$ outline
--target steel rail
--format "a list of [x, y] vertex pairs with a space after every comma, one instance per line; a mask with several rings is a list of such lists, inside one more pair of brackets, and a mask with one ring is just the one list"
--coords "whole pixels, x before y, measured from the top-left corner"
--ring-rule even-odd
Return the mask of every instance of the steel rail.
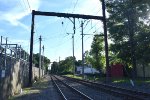
[[60, 93], [63, 99], [66, 100], [67, 100], [67, 99], [59, 87], [57, 83], [53, 80], [52, 76], [51, 75], [51, 79], [53, 83], [57, 88], [57, 89]]
[[88, 100], [94, 100], [88, 96], [80, 91], [69, 85], [65, 82], [61, 81], [60, 79], [55, 76], [54, 77], [64, 84], [66, 86], [80, 95], [84, 98]]
[[103, 89], [103, 90], [108, 92], [111, 93], [118, 94], [122, 96], [125, 96], [126, 98], [126, 96], [133, 99], [140, 100], [144, 100], [149, 97], [150, 97], [150, 94], [148, 93], [143, 92], [139, 91], [132, 90], [123, 88], [110, 85], [99, 83], [88, 81], [83, 80], [79, 79], [75, 79], [68, 77], [64, 76], [62, 77], [67, 78], [73, 80], [82, 84], [83, 84], [87, 85], [91, 87], [91, 86], [97, 89]]

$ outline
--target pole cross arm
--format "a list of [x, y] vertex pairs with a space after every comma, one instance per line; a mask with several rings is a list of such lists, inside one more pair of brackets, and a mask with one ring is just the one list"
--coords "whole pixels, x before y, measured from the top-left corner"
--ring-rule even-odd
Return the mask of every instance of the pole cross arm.
[[81, 14], [77, 14], [63, 13], [51, 12], [47, 12], [37, 11], [33, 10], [32, 13], [34, 15], [38, 15], [51, 16], [63, 17], [67, 17], [67, 18], [71, 17], [76, 18], [89, 19], [102, 20], [103, 20], [105, 19], [101, 16], [85, 15]]

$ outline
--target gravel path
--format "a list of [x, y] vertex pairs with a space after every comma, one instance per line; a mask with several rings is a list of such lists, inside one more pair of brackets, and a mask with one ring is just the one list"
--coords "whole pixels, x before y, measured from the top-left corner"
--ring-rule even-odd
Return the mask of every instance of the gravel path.
[[52, 83], [50, 76], [46, 76], [45, 78], [40, 81], [42, 82], [38, 82], [33, 85], [33, 86], [34, 87], [28, 88], [23, 89], [23, 90], [22, 94], [17, 95], [9, 99], [12, 100], [61, 100], [61, 98], [56, 89]]

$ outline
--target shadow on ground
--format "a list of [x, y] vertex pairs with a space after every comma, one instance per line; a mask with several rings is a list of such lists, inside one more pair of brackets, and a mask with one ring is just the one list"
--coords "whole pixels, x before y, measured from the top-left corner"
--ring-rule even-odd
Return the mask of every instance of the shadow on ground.
[[9, 99], [10, 100], [60, 100], [60, 97], [57, 92], [54, 86], [53, 86], [51, 81], [49, 77], [47, 77], [43, 79], [42, 80], [37, 82], [32, 85], [34, 86], [30, 88], [26, 88], [22, 90], [24, 91], [20, 94], [14, 96]]

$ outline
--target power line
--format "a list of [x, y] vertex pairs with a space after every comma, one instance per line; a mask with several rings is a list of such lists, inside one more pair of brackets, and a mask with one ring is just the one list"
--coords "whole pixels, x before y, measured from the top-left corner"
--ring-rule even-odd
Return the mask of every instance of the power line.
[[76, 0], [76, 2], [73, 9], [72, 13], [73, 13], [78, 2], [78, 0]]
[[32, 12], [29, 1], [27, 0], [27, 2], [30, 12]]
[[87, 31], [84, 33], [89, 33], [95, 26], [96, 28], [96, 25], [100, 22], [98, 22]]
[[[76, 4], [75, 2], [72, 12], [73, 13], [77, 5], [78, 1], [79, 0], [76, 0]], [[66, 30], [68, 26], [69, 23], [67, 21], [67, 24], [65, 28], [65, 31], [67, 34]]]
[[28, 8], [24, 0], [22, 1], [25, 8], [26, 9], [28, 10]]
[[24, 2], [23, 4], [20, 0], [19, 3], [20, 5], [24, 10], [26, 13], [26, 8], [24, 4]]

